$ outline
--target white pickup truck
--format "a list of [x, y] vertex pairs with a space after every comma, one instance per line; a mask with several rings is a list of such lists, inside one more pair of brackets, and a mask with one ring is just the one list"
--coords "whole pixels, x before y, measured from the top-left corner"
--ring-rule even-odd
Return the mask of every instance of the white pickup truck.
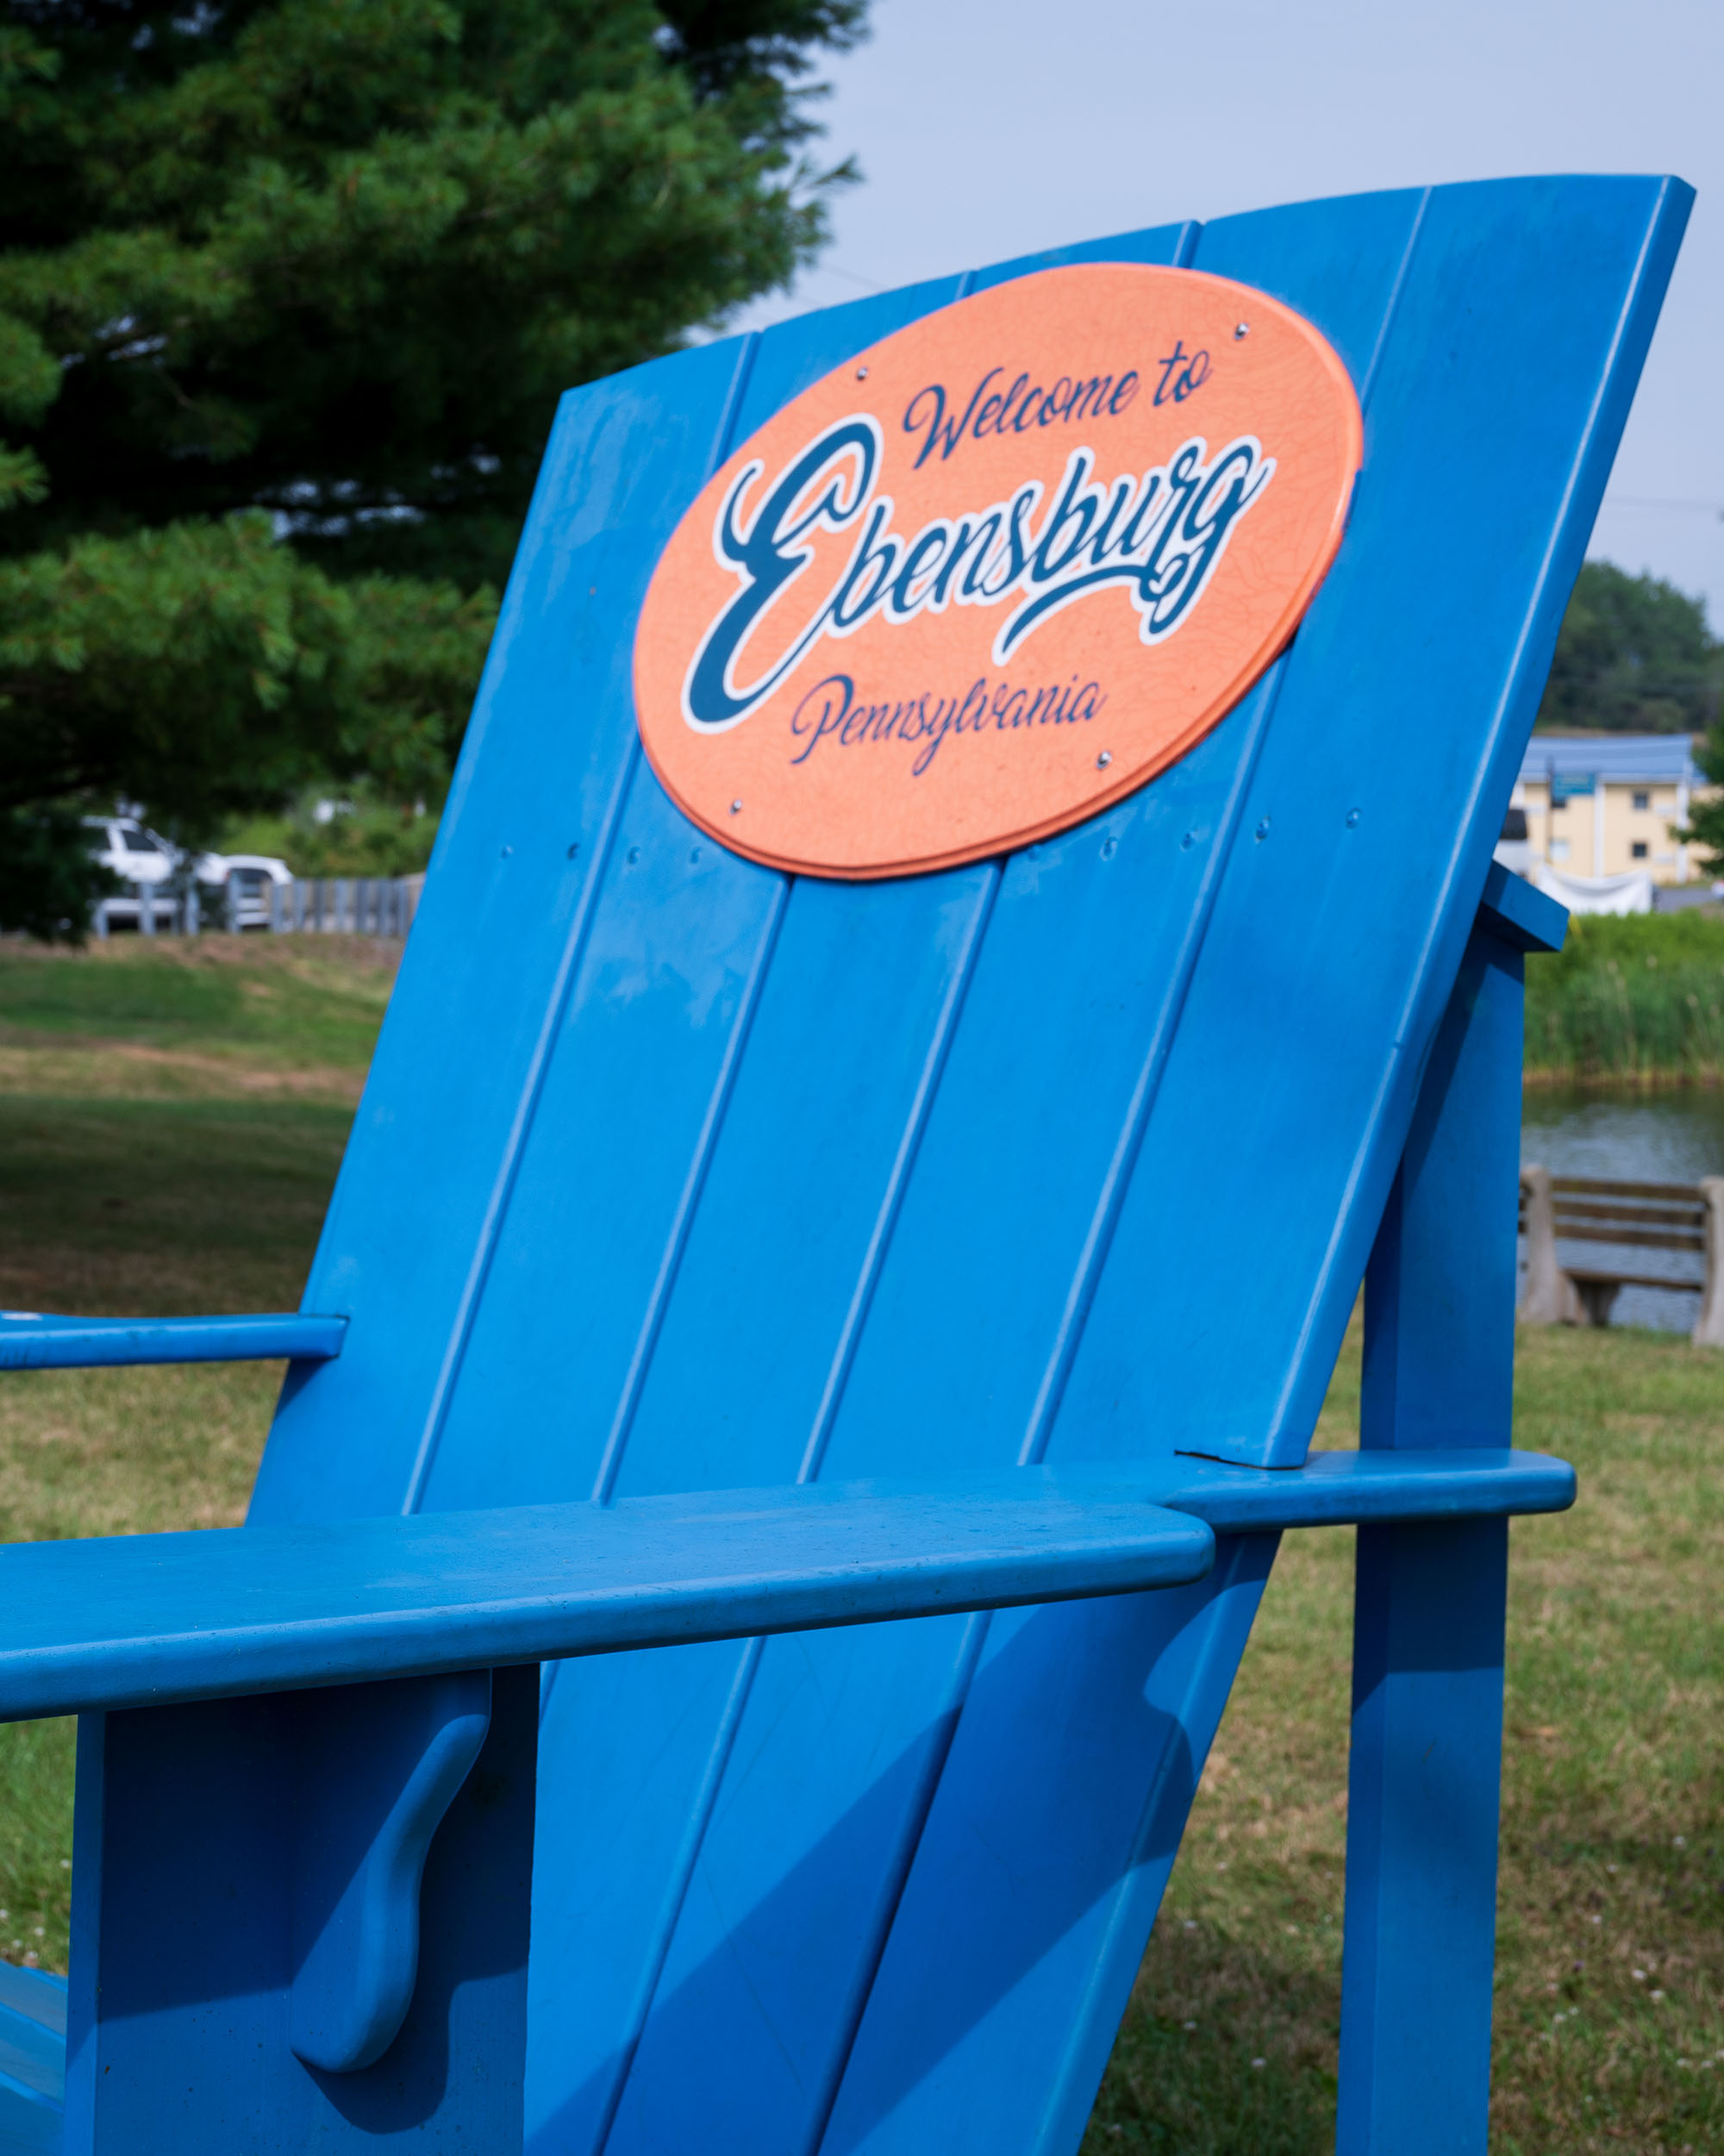
[[[85, 817], [93, 857], [119, 878], [126, 889], [104, 902], [107, 925], [143, 927], [142, 910], [147, 903], [152, 927], [160, 930], [173, 928], [178, 900], [172, 883], [183, 858], [178, 849], [131, 816]], [[212, 928], [228, 925], [230, 895], [233, 925], [240, 928], [270, 927], [272, 885], [288, 885], [294, 880], [286, 865], [274, 857], [207, 853], [196, 859], [195, 870], [203, 920]]]

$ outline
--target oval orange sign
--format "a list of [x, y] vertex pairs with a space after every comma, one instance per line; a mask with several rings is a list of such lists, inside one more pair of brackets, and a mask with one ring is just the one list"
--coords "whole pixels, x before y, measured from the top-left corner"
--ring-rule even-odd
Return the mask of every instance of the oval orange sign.
[[728, 460], [679, 523], [655, 572], [637, 628], [634, 670], [640, 737], [658, 777], [690, 819], [742, 853], [784, 869], [848, 878], [902, 875], [1006, 851], [1087, 817], [1177, 760], [1219, 721], [1286, 642], [1334, 555], [1361, 455], [1361, 412], [1345, 366], [1312, 324], [1257, 290], [1199, 272], [1122, 264], [1047, 269], [952, 304], [857, 354], [784, 407]]

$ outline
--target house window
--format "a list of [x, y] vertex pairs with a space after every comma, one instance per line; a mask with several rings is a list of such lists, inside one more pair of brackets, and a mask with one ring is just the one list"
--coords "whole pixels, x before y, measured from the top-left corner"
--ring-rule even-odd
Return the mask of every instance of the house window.
[[1634, 841], [1631, 846], [1631, 857], [1635, 860], [1645, 860], [1648, 856], [1649, 848], [1646, 841]]
[[1633, 793], [1632, 801], [1633, 809], [1637, 812], [1647, 811], [1650, 808], [1650, 791], [1637, 791]]
[[1550, 858], [1555, 863], [1565, 863], [1570, 857], [1570, 841], [1565, 838], [1554, 838], [1550, 844]]

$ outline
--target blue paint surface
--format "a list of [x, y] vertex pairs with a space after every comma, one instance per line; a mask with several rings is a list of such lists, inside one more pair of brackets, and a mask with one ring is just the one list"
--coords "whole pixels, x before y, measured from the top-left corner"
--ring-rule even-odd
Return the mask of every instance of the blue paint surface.
[[1573, 1471], [1545, 1455], [1501, 1451], [1453, 1459], [1444, 1453], [1316, 1454], [1305, 1470], [1271, 1478], [1199, 1459], [1172, 1459], [1141, 1470], [1028, 1468], [927, 1480], [771, 1487], [625, 1501], [609, 1509], [575, 1504], [0, 1547], [0, 1720], [141, 1706], [655, 1646], [1138, 1590], [1200, 1578], [1210, 1568], [1214, 1535], [1340, 1522], [1506, 1515], [1560, 1509], [1573, 1500]]
[[316, 1364], [340, 1355], [347, 1328], [345, 1317], [292, 1314], [158, 1319], [104, 1319], [0, 1311], [0, 1371], [284, 1359]]
[[58, 2156], [61, 2147], [66, 1995], [64, 1979], [0, 1962], [0, 2156]]
[[[1484, 2156], [1487, 2148], [1508, 1547], [1502, 1521], [1472, 1520], [1434, 1526], [1370, 1526], [1358, 1543], [1337, 2149], [1341, 2156]], [[1506, 1440], [1512, 1418], [1515, 1227], [1527, 918], [1487, 904], [1471, 938], [1432, 1055], [1366, 1274], [1360, 1459], [1481, 1456]]]
[[[1197, 1578], [1209, 1568], [1214, 1540], [1202, 1520], [1162, 1507], [1129, 1478], [1053, 1478], [1013, 1472], [916, 1484], [746, 1490], [600, 1508], [572, 1504], [302, 1526], [20, 1544], [0, 1547], [0, 1602], [9, 1613], [0, 1644], [0, 1717], [12, 1719], [503, 1664], [678, 1641], [1146, 1587]], [[1534, 1458], [1497, 1476], [1506, 1502], [1564, 1503], [1550, 1482], [1565, 1471]], [[1423, 1509], [1410, 1478], [1401, 1502]]]

